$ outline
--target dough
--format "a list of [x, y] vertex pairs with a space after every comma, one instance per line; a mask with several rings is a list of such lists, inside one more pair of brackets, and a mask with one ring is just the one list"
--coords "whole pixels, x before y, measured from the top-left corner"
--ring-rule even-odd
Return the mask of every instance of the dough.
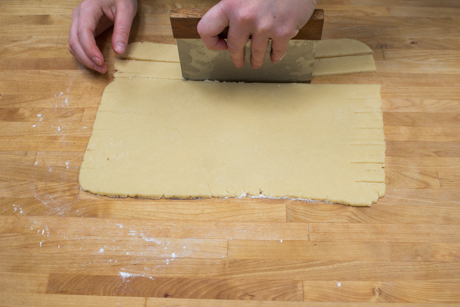
[[329, 40], [324, 40], [318, 41], [317, 46], [315, 58], [317, 59], [326, 58], [348, 56], [363, 55], [372, 54], [373, 52], [368, 46], [363, 43], [356, 40], [350, 39], [331, 39]]
[[178, 80], [182, 80], [182, 75], [181, 71], [180, 64], [176, 63], [158, 62], [140, 61], [124, 60], [116, 59], [114, 66], [117, 71], [114, 75], [115, 78], [121, 78], [119, 77], [129, 78], [136, 77], [149, 78], [174, 79]]
[[167, 44], [163, 44], [144, 42], [133, 42], [127, 46], [126, 50], [124, 54], [119, 57], [123, 59], [144, 60], [166, 62], [172, 62], [179, 63], [179, 59], [178, 50], [176, 45]]
[[354, 85], [258, 84], [203, 82], [133, 78], [119, 78], [106, 87], [97, 115], [92, 134], [80, 173], [80, 184], [83, 189], [97, 194], [115, 196], [133, 196], [159, 198], [232, 197], [243, 195], [324, 200], [354, 205], [369, 206], [384, 194], [385, 188], [383, 167], [385, 150], [379, 85]]
[[152, 57], [152, 44], [139, 44], [147, 49], [130, 47], [127, 58], [136, 58], [144, 61], [116, 60], [116, 79], [105, 89], [93, 128], [93, 132], [80, 171], [80, 184], [83, 189], [99, 195], [161, 198], [237, 197], [242, 196], [322, 200], [367, 207], [385, 194], [385, 177], [384, 173], [385, 147], [379, 85], [332, 85], [227, 83], [182, 81], [179, 63], [152, 62], [145, 57]]
[[362, 55], [360, 56], [350, 56], [327, 58], [319, 59], [315, 59], [314, 67], [313, 72], [313, 77], [346, 74], [364, 72], [372, 72], [376, 71], [375, 61], [374, 63], [373, 55]]

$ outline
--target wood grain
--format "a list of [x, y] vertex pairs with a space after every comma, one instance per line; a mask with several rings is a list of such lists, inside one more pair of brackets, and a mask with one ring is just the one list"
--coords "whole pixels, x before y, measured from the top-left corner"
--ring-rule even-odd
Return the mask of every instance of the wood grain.
[[6, 292], [9, 293], [45, 293], [48, 284], [49, 276], [48, 274], [43, 274], [39, 275], [35, 274], [19, 273], [2, 273], [2, 277], [0, 280], [0, 293]]
[[[103, 76], [81, 66], [68, 51], [68, 36], [73, 10], [81, 0], [7, 0], [0, 2], [0, 272], [0, 306], [160, 306], [164, 307], [231, 306], [264, 307], [367, 307], [377, 303], [383, 307], [456, 306], [460, 304], [458, 285], [460, 281], [460, 54], [460, 0], [319, 0], [317, 8], [325, 10], [323, 38], [352, 38], [368, 44], [373, 50], [378, 72], [314, 78], [313, 84], [381, 84], [386, 144], [386, 195], [369, 209], [327, 203], [242, 198], [238, 199], [161, 200], [100, 197], [81, 191], [78, 182], [78, 174], [104, 88], [113, 80], [115, 54], [111, 46], [111, 28], [96, 39], [110, 71]], [[210, 8], [219, 0], [138, 0], [138, 12], [128, 41], [149, 41], [174, 44], [169, 17], [170, 10], [180, 8]]]
[[46, 291], [49, 294], [67, 294], [140, 297], [179, 298], [202, 299], [276, 301], [303, 301], [303, 286], [301, 281], [228, 279], [198, 279], [176, 278], [150, 278], [138, 276], [97, 276], [57, 274], [51, 274]]
[[[379, 206], [374, 206], [365, 210], [361, 208], [345, 207], [340, 205], [320, 204], [311, 204], [305, 205], [294, 202], [287, 204], [288, 221], [299, 223], [350, 223], [383, 224], [428, 224], [451, 225], [460, 225], [460, 220], [457, 215], [460, 196], [459, 191], [431, 190], [423, 190], [415, 189], [411, 190], [403, 189], [396, 189], [392, 190], [388, 190], [385, 198], [379, 201]], [[430, 198], [435, 198], [437, 201], [430, 201]]]
[[[228, 259], [285, 259], [311, 261], [358, 261], [363, 258], [372, 261], [409, 261], [413, 262], [418, 261], [460, 261], [457, 256], [460, 251], [460, 244], [393, 243], [381, 242], [340, 242], [336, 242], [335, 238], [330, 237], [326, 240], [319, 239], [317, 243], [317, 234], [312, 231], [312, 241], [295, 241], [291, 240], [265, 241], [233, 240], [229, 242], [228, 251]], [[316, 232], [316, 227], [312, 229]], [[328, 240], [335, 241], [330, 243]], [[343, 241], [349, 241], [344, 238]]]
[[337, 223], [332, 224], [326, 223], [310, 223], [310, 241], [329, 241], [366, 242], [420, 242], [453, 243], [460, 243], [460, 226], [456, 225], [428, 225], [418, 224], [414, 225], [410, 224], [358, 224], [352, 223], [343, 224]]
[[63, 217], [51, 217], [33, 216], [28, 204], [18, 199], [4, 199], [0, 204], [9, 209], [0, 216], [0, 234], [18, 234], [27, 235], [36, 234], [37, 229], [41, 230], [46, 229], [46, 233], [76, 238], [92, 236], [118, 237], [122, 238], [127, 237], [132, 239], [140, 238], [153, 243], [155, 238], [160, 238], [167, 243], [171, 238], [182, 239], [195, 239], [256, 240], [276, 240], [280, 239], [291, 240], [308, 240], [308, 225], [304, 223], [242, 222], [216, 221], [204, 221], [182, 220], [178, 221], [152, 220], [148, 219], [136, 220], [128, 218], [112, 219], [108, 218], [100, 219], [95, 218], [85, 219], [70, 217], [66, 217], [66, 224], [62, 223]]
[[6, 293], [0, 292], [0, 306], [32, 306], [36, 307], [73, 306], [88, 306], [92, 307], [107, 306], [112, 306], [141, 307], [145, 306], [146, 298], [118, 297], [87, 296], [79, 295], [80, 296], [55, 294], [53, 295], [45, 294], [23, 293], [15, 294], [17, 293]]
[[460, 296], [455, 283], [443, 282], [423, 282], [418, 281], [412, 282], [364, 282], [348, 281], [336, 282], [332, 281], [320, 282], [313, 282], [303, 281], [304, 289], [305, 301], [318, 302], [325, 302], [330, 300], [338, 302], [358, 302], [381, 303], [430, 303], [434, 301], [446, 303], [455, 303], [460, 300]]

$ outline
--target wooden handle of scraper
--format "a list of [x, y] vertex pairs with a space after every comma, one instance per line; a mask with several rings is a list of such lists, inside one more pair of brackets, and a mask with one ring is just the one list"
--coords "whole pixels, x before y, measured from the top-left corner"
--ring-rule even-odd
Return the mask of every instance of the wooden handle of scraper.
[[[174, 39], [201, 39], [197, 31], [197, 24], [208, 10], [209, 9], [196, 8], [191, 9], [173, 9], [170, 14], [170, 18]], [[310, 19], [303, 28], [300, 29], [298, 34], [292, 39], [301, 40], [319, 40], [321, 39], [324, 20], [324, 11], [321, 9], [316, 9]], [[228, 26], [219, 36], [223, 38], [227, 38]]]

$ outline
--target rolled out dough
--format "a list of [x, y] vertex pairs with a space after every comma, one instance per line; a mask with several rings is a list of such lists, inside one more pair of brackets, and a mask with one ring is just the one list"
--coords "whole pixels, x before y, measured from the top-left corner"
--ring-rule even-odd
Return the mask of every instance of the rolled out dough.
[[[384, 163], [385, 147], [379, 85], [357, 85], [253, 84], [182, 81], [176, 46], [147, 43], [130, 44], [124, 58], [138, 61], [115, 60], [116, 78], [105, 90], [80, 172], [80, 184], [83, 189], [100, 195], [181, 198], [208, 197], [235, 197], [242, 196], [324, 200], [359, 206], [369, 206], [385, 193]], [[362, 43], [349, 42], [348, 46], [334, 48], [336, 56], [352, 55], [363, 49]], [[345, 64], [345, 73], [356, 71], [356, 65]], [[353, 57], [358, 66], [364, 62], [358, 57]], [[344, 68], [339, 65], [338, 73], [344, 73]], [[335, 61], [334, 57], [320, 61]]]
[[276, 84], [200, 82], [132, 77], [118, 78], [106, 87], [97, 115], [92, 134], [80, 172], [80, 182], [82, 189], [101, 195], [150, 197], [155, 198], [237, 197], [243, 195], [263, 197], [323, 200], [359, 206], [369, 206], [385, 193], [384, 156], [385, 149], [379, 85], [340, 85]]

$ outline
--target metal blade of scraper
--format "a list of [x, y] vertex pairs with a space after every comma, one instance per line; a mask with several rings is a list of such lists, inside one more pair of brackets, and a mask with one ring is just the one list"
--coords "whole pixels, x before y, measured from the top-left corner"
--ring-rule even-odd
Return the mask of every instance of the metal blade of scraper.
[[311, 81], [315, 56], [316, 44], [314, 41], [299, 40], [290, 40], [286, 54], [282, 60], [276, 64], [273, 64], [270, 59], [270, 55], [271, 45], [269, 46], [263, 66], [258, 69], [253, 69], [250, 64], [250, 42], [245, 46], [245, 65], [241, 68], [236, 68], [231, 59], [228, 51], [213, 51], [208, 49], [204, 44], [201, 39], [178, 39], [177, 42], [179, 52], [182, 75], [184, 79], [197, 81], [202, 80], [234, 81], [257, 82], [276, 82], [278, 83], [307, 82]]
[[[206, 13], [208, 9], [177, 9], [171, 11], [170, 19], [174, 37], [177, 41], [183, 78], [191, 80], [208, 80], [231, 81], [262, 82], [307, 82], [311, 80], [316, 48], [315, 40], [321, 40], [324, 17], [324, 10], [316, 10], [309, 21], [289, 43], [285, 57], [277, 64], [271, 63], [269, 56], [271, 45], [268, 49], [264, 64], [261, 69], [253, 69], [250, 65], [250, 43], [246, 45], [245, 54], [246, 61], [244, 67], [239, 69], [234, 66], [227, 51], [210, 51], [202, 42], [196, 28], [202, 16]], [[219, 36], [226, 38], [228, 28]]]

